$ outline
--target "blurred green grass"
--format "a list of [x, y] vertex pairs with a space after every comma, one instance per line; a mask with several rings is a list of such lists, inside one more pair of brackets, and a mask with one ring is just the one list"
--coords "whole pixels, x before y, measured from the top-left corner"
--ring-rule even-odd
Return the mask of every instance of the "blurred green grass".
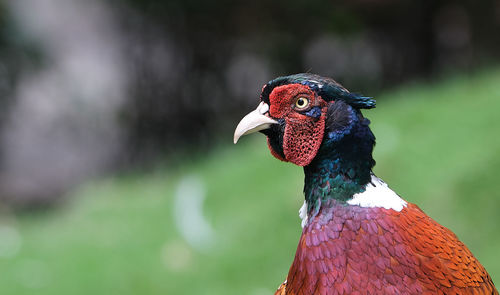
[[[3, 214], [0, 221], [0, 294], [271, 294], [285, 278], [301, 231], [297, 212], [302, 203], [302, 169], [276, 160], [269, 153], [262, 135], [243, 138], [237, 146], [225, 145], [195, 160], [188, 160], [174, 172], [162, 167], [153, 172], [124, 175], [87, 184], [73, 194], [69, 202], [57, 209], [41, 212], [17, 214]], [[375, 153], [377, 164], [374, 172], [407, 200], [417, 204], [432, 217], [455, 232], [469, 247], [488, 270], [495, 282], [500, 282], [500, 215], [499, 176], [500, 164], [500, 69], [483, 71], [469, 76], [463, 75], [433, 83], [408, 85], [379, 96], [377, 109], [364, 112], [370, 118], [378, 141]], [[215, 242], [205, 249], [193, 248], [185, 241], [175, 225], [173, 209], [177, 184], [187, 175], [195, 175], [202, 181], [206, 190], [206, 200], [203, 206], [204, 215], [215, 231]], [[227, 134], [227, 141], [231, 142], [231, 134]]]

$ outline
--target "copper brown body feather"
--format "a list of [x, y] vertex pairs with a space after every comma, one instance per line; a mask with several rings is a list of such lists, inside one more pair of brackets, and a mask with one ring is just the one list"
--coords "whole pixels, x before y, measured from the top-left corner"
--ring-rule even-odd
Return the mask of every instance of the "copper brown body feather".
[[325, 208], [305, 227], [301, 236], [294, 261], [291, 267], [286, 281], [275, 294], [333, 294], [494, 294], [498, 294], [490, 277], [483, 267], [456, 235], [430, 218], [415, 205], [410, 204], [400, 212], [389, 209], [377, 208], [366, 208], [333, 204], [330, 208]]

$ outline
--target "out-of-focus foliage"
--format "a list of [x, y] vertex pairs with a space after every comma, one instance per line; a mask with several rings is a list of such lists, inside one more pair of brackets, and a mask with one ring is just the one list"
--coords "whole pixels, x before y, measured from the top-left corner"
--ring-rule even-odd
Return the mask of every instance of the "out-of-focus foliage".
[[[302, 191], [303, 173], [299, 167], [276, 160], [269, 153], [262, 134], [243, 138], [237, 146], [219, 148], [197, 156], [198, 160], [185, 159], [179, 171], [160, 169], [156, 173], [133, 174], [95, 182], [80, 189], [70, 203], [56, 211], [4, 215], [0, 229], [0, 294], [174, 294], [270, 294], [285, 279], [300, 233], [300, 223], [297, 212], [303, 201]], [[498, 284], [500, 277], [498, 225], [500, 221], [497, 173], [500, 168], [498, 128], [500, 121], [497, 111], [500, 107], [500, 70], [496, 69], [469, 76], [464, 75], [429, 84], [411, 85], [380, 95], [377, 109], [363, 112], [370, 119], [378, 141], [375, 151], [377, 163], [375, 172], [408, 201], [416, 203], [434, 219], [453, 230], [472, 250]], [[190, 219], [204, 224], [200, 227], [184, 227], [186, 212]], [[197, 228], [205, 238], [201, 240], [192, 239], [192, 228]]]
[[[487, 64], [498, 62], [500, 55], [500, 2], [496, 1], [363, 1], [298, 0], [294, 1], [110, 0], [0, 0], [0, 294], [270, 294], [286, 276], [300, 232], [297, 210], [302, 202], [302, 170], [271, 158], [261, 135], [243, 139], [239, 145], [229, 148], [219, 142], [230, 143], [235, 122], [256, 105], [262, 84], [275, 76], [307, 71], [333, 77], [351, 90], [378, 98], [378, 108], [367, 112], [378, 139], [375, 171], [405, 198], [420, 205], [430, 215], [456, 232], [478, 257], [496, 281], [500, 280], [498, 217], [499, 198], [496, 177], [500, 168], [499, 147], [500, 70], [494, 69], [467, 76]], [[102, 177], [121, 168], [135, 169], [147, 164], [163, 167], [154, 172], [131, 172], [113, 177]], [[14, 206], [51, 205], [66, 193], [71, 198], [48, 210], [13, 210]], [[401, 83], [410, 83], [397, 90], [386, 90]], [[166, 167], [155, 163], [166, 158]], [[412, 79], [423, 81], [411, 87]]]
[[97, 1], [46, 1], [28, 1], [2, 1], [4, 26], [0, 32], [5, 43], [0, 52], [0, 73], [2, 82], [7, 81], [6, 96], [1, 98], [5, 103], [1, 111], [2, 115], [0, 130], [0, 200], [11, 204], [28, 205], [39, 205], [48, 204], [76, 185], [92, 176], [96, 177], [112, 167], [124, 151], [124, 139], [125, 129], [119, 121], [119, 112], [129, 98], [126, 93], [126, 65], [121, 62], [123, 49], [119, 39], [115, 21], [109, 9], [98, 10], [104, 5]]
[[0, 3], [0, 190], [0, 202], [24, 205], [48, 204], [81, 182], [131, 164], [151, 163], [190, 144], [204, 150], [220, 139], [229, 140], [232, 123], [256, 103], [261, 85], [277, 75], [308, 71], [333, 77], [352, 90], [373, 96], [386, 87], [418, 77], [429, 78], [454, 70], [468, 71], [482, 64], [498, 60], [500, 53], [499, 1], [457, 1], [453, 2], [419, 1], [352, 1], [302, 0], [290, 1], [112, 0], [23, 0]]
[[[352, 90], [370, 92], [419, 76], [427, 76], [448, 69], [470, 70], [487, 59], [500, 57], [500, 38], [494, 32], [500, 28], [498, 3], [491, 1], [457, 1], [452, 3], [429, 1], [328, 1], [324, 0], [302, 1], [225, 1], [209, 2], [196, 0], [184, 1], [127, 0], [130, 6], [139, 11], [142, 17], [134, 19], [132, 27], [139, 23], [147, 37], [140, 40], [147, 58], [153, 58], [157, 63], [173, 54], [177, 63], [169, 64], [169, 76], [158, 75], [154, 68], [145, 68], [138, 80], [138, 100], [147, 102], [134, 112], [140, 119], [135, 122], [137, 142], [153, 138], [155, 145], [158, 138], [163, 138], [168, 146], [172, 141], [191, 140], [189, 133], [200, 139], [199, 129], [220, 130], [228, 118], [236, 119], [241, 110], [255, 105], [261, 85], [275, 76], [305, 71], [309, 71], [333, 77]], [[182, 136], [173, 133], [173, 140], [156, 128], [173, 123]], [[175, 102], [177, 114], [166, 115], [165, 101]], [[162, 32], [163, 38], [149, 39], [151, 27]], [[164, 56], [151, 54], [160, 45], [165, 49]], [[159, 100], [158, 97], [169, 97], [168, 93], [172, 94], [171, 99]], [[149, 124], [150, 118], [155, 118], [154, 124]], [[211, 139], [203, 138], [205, 143]]]

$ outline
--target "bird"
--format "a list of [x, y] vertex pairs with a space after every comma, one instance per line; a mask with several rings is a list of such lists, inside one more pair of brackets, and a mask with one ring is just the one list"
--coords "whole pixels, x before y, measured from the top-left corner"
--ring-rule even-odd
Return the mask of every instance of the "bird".
[[452, 231], [436, 222], [417, 206], [403, 199], [371, 171], [375, 164], [372, 154], [375, 143], [375, 137], [369, 126], [370, 122], [360, 110], [375, 108], [374, 98], [349, 91], [333, 79], [309, 73], [301, 73], [273, 79], [263, 86], [258, 107], [241, 119], [234, 133], [234, 144], [244, 135], [259, 132], [266, 136], [269, 150], [275, 158], [304, 167], [304, 204], [299, 212], [302, 219], [302, 231], [294, 259], [284, 282], [279, 287], [274, 295], [311, 294], [331, 295], [338, 294], [499, 294], [490, 276], [482, 265]]

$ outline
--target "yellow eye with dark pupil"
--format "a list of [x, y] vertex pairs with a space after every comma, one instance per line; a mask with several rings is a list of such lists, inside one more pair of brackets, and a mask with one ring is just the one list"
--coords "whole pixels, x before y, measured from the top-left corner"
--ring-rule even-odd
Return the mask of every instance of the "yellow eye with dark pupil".
[[303, 97], [299, 97], [296, 102], [295, 104], [298, 109], [303, 109], [307, 107], [309, 103], [309, 100], [307, 98]]

